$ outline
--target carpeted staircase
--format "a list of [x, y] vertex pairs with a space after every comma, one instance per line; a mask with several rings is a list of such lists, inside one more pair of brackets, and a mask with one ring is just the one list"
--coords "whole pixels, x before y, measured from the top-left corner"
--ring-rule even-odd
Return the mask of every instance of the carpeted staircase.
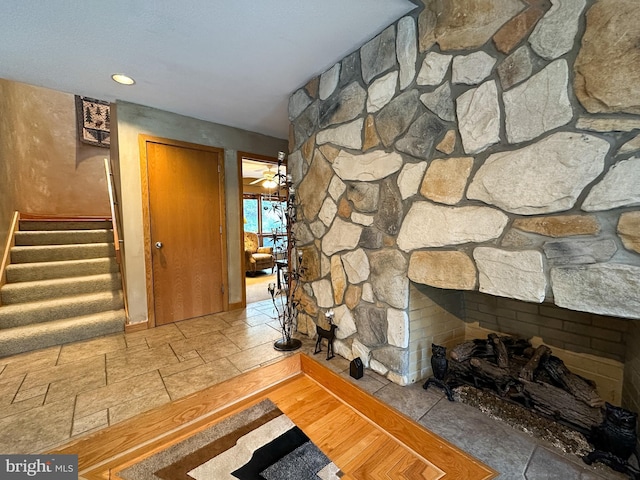
[[120, 274], [116, 260], [110, 221], [21, 220], [15, 236], [15, 245], [11, 250], [11, 262], [6, 269], [6, 284], [0, 288], [0, 357], [123, 331], [126, 319]]

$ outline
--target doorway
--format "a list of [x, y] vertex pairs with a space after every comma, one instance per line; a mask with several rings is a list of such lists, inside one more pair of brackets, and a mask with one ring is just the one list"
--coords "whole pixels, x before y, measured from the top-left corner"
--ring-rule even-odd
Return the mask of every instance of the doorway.
[[[241, 195], [240, 202], [243, 219], [242, 237], [243, 241], [243, 277], [244, 305], [270, 299], [267, 288], [270, 283], [277, 284], [277, 264], [286, 263], [287, 238], [285, 224], [280, 216], [286, 206], [286, 193], [280, 187], [280, 175], [286, 175], [286, 164], [281, 164], [279, 169], [277, 158], [239, 152], [238, 157], [239, 170], [241, 174]], [[265, 253], [269, 248], [273, 258], [269, 261], [260, 262], [252, 261], [251, 254], [257, 246]]]
[[223, 149], [140, 135], [140, 140], [143, 186], [143, 217], [145, 237], [145, 256], [147, 271], [147, 296], [150, 325], [157, 326], [223, 311], [228, 308], [226, 280], [226, 238], [224, 212], [224, 174]]

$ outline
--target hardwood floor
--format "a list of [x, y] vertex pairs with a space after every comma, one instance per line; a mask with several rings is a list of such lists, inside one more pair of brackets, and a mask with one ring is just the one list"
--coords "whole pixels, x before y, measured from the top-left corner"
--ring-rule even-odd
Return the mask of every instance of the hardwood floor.
[[206, 389], [73, 442], [59, 449], [55, 453], [79, 454], [79, 474], [86, 479], [118, 479], [117, 472], [212, 425], [267, 398], [274, 402], [345, 474], [344, 480], [389, 478], [398, 479], [488, 479], [496, 477], [496, 473], [475, 459], [358, 388], [305, 355], [297, 354], [275, 363]]

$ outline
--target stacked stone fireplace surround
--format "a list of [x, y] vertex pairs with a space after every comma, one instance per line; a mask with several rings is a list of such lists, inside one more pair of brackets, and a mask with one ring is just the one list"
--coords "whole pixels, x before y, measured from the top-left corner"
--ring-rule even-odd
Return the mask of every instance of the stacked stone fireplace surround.
[[493, 332], [521, 335], [536, 345], [544, 342], [575, 372], [594, 380], [603, 399], [638, 412], [640, 405], [640, 8], [636, 0], [461, 0], [453, 2], [423, 1], [411, 12], [294, 93], [288, 102], [291, 123], [289, 164], [298, 203], [295, 237], [304, 270], [298, 330], [313, 337], [316, 325], [325, 326], [325, 312], [333, 310], [338, 328], [334, 352], [348, 359], [360, 357], [365, 366], [404, 386], [430, 376], [431, 343], [449, 346]]

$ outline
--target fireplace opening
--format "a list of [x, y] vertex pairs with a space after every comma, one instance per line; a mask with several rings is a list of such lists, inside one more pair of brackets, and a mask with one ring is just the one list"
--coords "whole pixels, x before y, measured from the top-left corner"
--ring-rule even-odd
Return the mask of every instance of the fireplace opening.
[[[615, 409], [620, 409], [628, 424], [632, 420], [634, 451], [639, 447], [637, 436], [637, 388], [640, 380], [638, 354], [638, 321], [567, 310], [551, 304], [535, 304], [473, 292], [448, 290], [412, 283], [410, 287], [409, 317], [411, 337], [410, 348], [411, 368], [416, 379], [437, 379], [433, 359], [446, 351], [448, 373], [445, 387], [451, 387], [453, 399], [472, 405], [491, 416], [502, 420], [515, 428], [547, 441], [565, 452], [584, 457], [597, 450], [593, 433], [594, 429], [607, 430], [602, 426]], [[606, 463], [637, 479], [637, 458], [631, 457], [631, 464]], [[443, 387], [435, 382], [429, 388]]]

